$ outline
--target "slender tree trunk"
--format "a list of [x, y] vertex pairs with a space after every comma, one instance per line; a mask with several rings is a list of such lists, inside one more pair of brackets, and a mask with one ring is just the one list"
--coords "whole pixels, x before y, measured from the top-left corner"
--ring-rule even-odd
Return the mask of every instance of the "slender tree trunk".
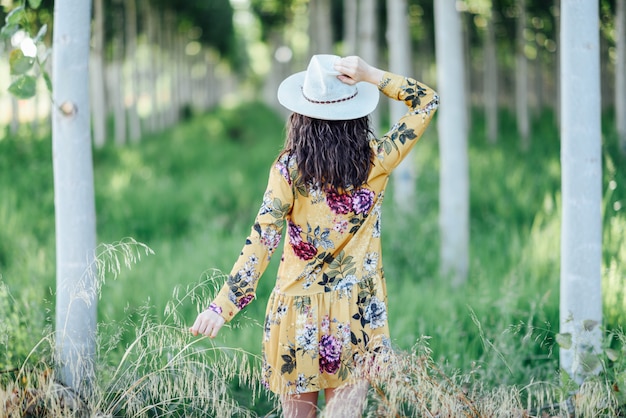
[[95, 207], [90, 126], [89, 81], [89, 49], [91, 14], [91, 3], [83, 0], [57, 0], [54, 5], [53, 66], [53, 101], [55, 105], [52, 116], [56, 243], [56, 348], [60, 380], [82, 394], [87, 393], [94, 376], [96, 313], [97, 303], [94, 268], [94, 256], [96, 239]]
[[437, 66], [437, 88], [442, 99], [438, 112], [437, 123], [440, 142], [440, 187], [439, 198], [440, 204], [441, 268], [442, 274], [451, 277], [453, 285], [459, 285], [467, 280], [469, 261], [469, 164], [468, 160], [465, 93], [461, 25], [461, 19], [455, 7], [456, 0], [434, 0], [435, 20], [435, 38]]
[[344, 24], [343, 55], [347, 56], [356, 54], [357, 40], [357, 30], [358, 8], [358, 0], [344, 0]]
[[[377, 39], [378, 30], [377, 17], [377, 4], [376, 0], [360, 0], [359, 5], [358, 35], [359, 43], [357, 47], [357, 52], [365, 61], [374, 66], [378, 66], [379, 53]], [[380, 115], [377, 109], [370, 115], [373, 130], [377, 135], [380, 128]]]
[[114, 127], [114, 140], [116, 145], [120, 146], [126, 144], [127, 140], [127, 130], [126, 109], [124, 97], [124, 78], [123, 73], [124, 51], [123, 52], [124, 44], [123, 38], [124, 30], [124, 15], [121, 6], [121, 0], [117, 0], [114, 10], [114, 33], [111, 45], [111, 51], [112, 59], [109, 68], [109, 95], [111, 99], [111, 105], [113, 109]]
[[137, 13], [136, 0], [124, 0], [125, 16], [125, 31], [126, 35], [125, 56], [125, 66], [123, 85], [124, 101], [129, 103], [126, 107], [128, 118], [129, 138], [131, 142], [138, 142], [141, 136], [140, 119], [137, 111], [138, 81], [137, 69], [138, 65], [136, 56], [137, 48]]
[[486, 120], [487, 134], [487, 138], [490, 143], [496, 143], [498, 138], [498, 71], [497, 64], [496, 43], [494, 26], [495, 10], [492, 4], [490, 15], [487, 24], [485, 36], [484, 85], [484, 101]]
[[[598, 1], [580, 0], [562, 1], [561, 18], [561, 31], [562, 125], [561, 129], [562, 199], [560, 308], [560, 334], [571, 336], [571, 347], [560, 346], [560, 361], [562, 369], [579, 383], [591, 372], [585, 370], [590, 354], [601, 352], [601, 337], [600, 326], [602, 318], [601, 271], [602, 241], [602, 221], [601, 207], [602, 199], [601, 134], [599, 34], [598, 22], [599, 10]], [[600, 362], [594, 370], [599, 371]]]
[[309, 34], [311, 42], [311, 54], [333, 54], [332, 24], [331, 19], [331, 7], [330, 0], [316, 0], [309, 2], [310, 13]]
[[104, 63], [104, 11], [103, 0], [94, 0], [93, 46], [90, 65], [92, 119], [94, 140], [94, 144], [97, 148], [101, 148], [105, 143], [107, 134], [106, 129], [107, 116], [105, 86]]
[[617, 13], [616, 14], [616, 40], [617, 58], [615, 76], [616, 77], [615, 102], [617, 130], [620, 148], [622, 154], [626, 155], [626, 0], [616, 0]]
[[561, 127], [561, 48], [561, 0], [555, 0], [555, 20], [556, 42], [556, 59], [555, 63], [556, 67], [556, 73], [555, 82], [556, 92], [555, 113], [557, 126]]
[[[408, 17], [408, 6], [406, 0], [387, 0], [387, 31], [389, 59], [389, 70], [395, 73], [412, 77], [411, 58], [411, 44]], [[414, 159], [406, 158], [395, 171], [392, 177], [394, 191], [393, 195], [396, 207], [402, 211], [408, 212], [414, 208], [415, 201], [416, 172]], [[401, 118], [406, 112], [406, 107], [403, 102], [395, 101], [390, 104], [390, 122], [393, 123]]]
[[518, 14], [518, 18], [516, 22], [516, 72], [515, 82], [516, 96], [516, 116], [518, 132], [521, 138], [521, 142], [522, 149], [527, 150], [529, 146], [530, 139], [529, 134], [528, 94], [528, 64], [524, 49], [526, 43], [524, 35], [524, 31], [526, 27], [526, 7], [525, 0], [517, 0]]
[[159, 69], [158, 66], [158, 46], [157, 29], [159, 16], [157, 11], [150, 7], [150, 0], [142, 0], [142, 9], [143, 13], [146, 17], [145, 25], [146, 39], [149, 65], [148, 66], [145, 82], [150, 96], [150, 112], [148, 116], [146, 125], [149, 132], [154, 132], [158, 131], [159, 119], [158, 90], [159, 86], [157, 82]]

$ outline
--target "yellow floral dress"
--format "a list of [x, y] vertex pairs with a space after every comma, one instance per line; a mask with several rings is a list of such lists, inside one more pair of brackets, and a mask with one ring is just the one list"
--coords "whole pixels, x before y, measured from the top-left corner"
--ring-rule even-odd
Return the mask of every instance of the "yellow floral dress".
[[263, 382], [271, 391], [281, 394], [295, 394], [337, 387], [351, 379], [353, 370], [365, 354], [377, 353], [390, 346], [387, 318], [387, 295], [381, 255], [381, 207], [389, 176], [425, 131], [438, 105], [439, 98], [434, 91], [410, 78], [386, 72], [378, 87], [383, 93], [392, 99], [404, 101], [409, 110], [383, 138], [370, 141], [376, 156], [366, 184], [340, 193], [297, 183], [297, 161], [289, 154], [282, 154], [271, 167], [267, 187], [260, 210], [240, 255], [222, 289], [209, 307], [228, 321], [255, 298], [256, 285], [286, 230], [283, 251], [274, 288], [268, 302], [265, 320], [263, 343]]

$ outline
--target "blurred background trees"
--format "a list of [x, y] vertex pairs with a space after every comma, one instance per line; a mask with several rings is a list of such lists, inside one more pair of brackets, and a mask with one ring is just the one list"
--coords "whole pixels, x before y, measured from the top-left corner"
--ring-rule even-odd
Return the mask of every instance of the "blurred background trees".
[[[398, 55], [407, 57], [414, 74], [427, 83], [435, 81], [435, 40], [433, 2], [421, 0], [402, 2], [375, 0], [312, 1], [304, 0], [223, 0], [174, 2], [135, 0], [94, 0], [91, 59], [94, 144], [99, 147], [107, 139], [106, 129], [112, 129], [116, 143], [139, 140], [142, 131], [154, 131], [169, 126], [192, 112], [201, 112], [227, 97], [255, 96], [265, 90], [265, 101], [276, 104], [271, 93], [283, 75], [303, 68], [311, 53], [330, 52], [344, 54], [358, 53], [371, 62], [388, 67]], [[489, 116], [486, 135], [495, 142], [499, 107], [515, 114], [522, 148], [529, 146], [533, 120], [540, 112], [551, 111], [558, 119], [558, 33], [560, 1], [518, 0], [464, 0], [455, 3], [462, 21], [465, 63], [466, 92], [468, 108], [484, 108]], [[599, 19], [601, 27], [603, 110], [615, 108], [620, 116], [624, 111], [620, 98], [624, 96], [623, 67], [624, 11], [623, 0], [602, 0]], [[6, 89], [11, 79], [5, 59], [0, 68], [0, 125], [8, 125], [15, 131], [21, 123], [39, 123], [48, 116], [47, 101], [42, 97], [26, 102], [12, 100]], [[38, 10], [28, 9], [28, 20], [33, 38], [42, 24], [51, 25], [52, 0], [42, 0]], [[20, 30], [13, 33], [9, 30], [3, 34], [2, 54], [29, 43], [29, 35]], [[409, 42], [401, 41], [399, 27], [392, 24], [399, 9], [407, 12]], [[4, 0], [0, 9], [1, 20], [22, 1]], [[624, 116], [615, 119], [623, 133]], [[44, 41], [50, 44], [51, 27]], [[405, 55], [393, 51], [406, 48]]]

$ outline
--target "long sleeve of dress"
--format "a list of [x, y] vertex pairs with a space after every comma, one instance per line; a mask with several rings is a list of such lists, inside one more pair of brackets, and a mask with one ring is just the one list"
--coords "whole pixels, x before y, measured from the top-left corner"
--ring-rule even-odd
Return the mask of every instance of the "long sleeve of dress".
[[269, 263], [272, 255], [280, 243], [286, 215], [291, 209], [293, 201], [293, 194], [287, 169], [277, 160], [270, 170], [268, 182], [261, 207], [241, 252], [230, 273], [226, 282], [208, 308], [219, 314], [228, 322], [242, 309], [254, 299], [258, 281]]
[[407, 113], [381, 138], [373, 140], [373, 146], [377, 155], [377, 166], [387, 174], [391, 173], [400, 163], [419, 139], [427, 128], [439, 104], [439, 97], [437, 93], [427, 86], [411, 78], [386, 72], [378, 86], [381, 92], [392, 99], [404, 102], [407, 107]]

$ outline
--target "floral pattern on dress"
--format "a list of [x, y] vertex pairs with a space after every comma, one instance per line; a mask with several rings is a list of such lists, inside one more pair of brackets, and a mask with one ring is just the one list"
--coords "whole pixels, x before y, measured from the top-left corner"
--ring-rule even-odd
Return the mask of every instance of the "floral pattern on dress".
[[209, 308], [228, 320], [255, 299], [256, 286], [272, 255], [285, 234], [283, 250], [274, 288], [269, 297], [263, 328], [262, 372], [264, 385], [277, 394], [295, 394], [337, 387], [353, 378], [368, 376], [372, 356], [380, 357], [390, 350], [387, 301], [381, 246], [382, 203], [389, 176], [422, 135], [439, 103], [436, 93], [412, 79], [386, 73], [379, 86], [382, 92], [391, 98], [404, 101], [409, 111], [382, 138], [370, 140], [370, 145], [377, 157], [365, 184], [339, 191], [315, 184], [303, 184], [299, 179], [297, 162], [292, 154], [282, 153], [272, 165], [265, 194], [250, 234], [224, 286]]

